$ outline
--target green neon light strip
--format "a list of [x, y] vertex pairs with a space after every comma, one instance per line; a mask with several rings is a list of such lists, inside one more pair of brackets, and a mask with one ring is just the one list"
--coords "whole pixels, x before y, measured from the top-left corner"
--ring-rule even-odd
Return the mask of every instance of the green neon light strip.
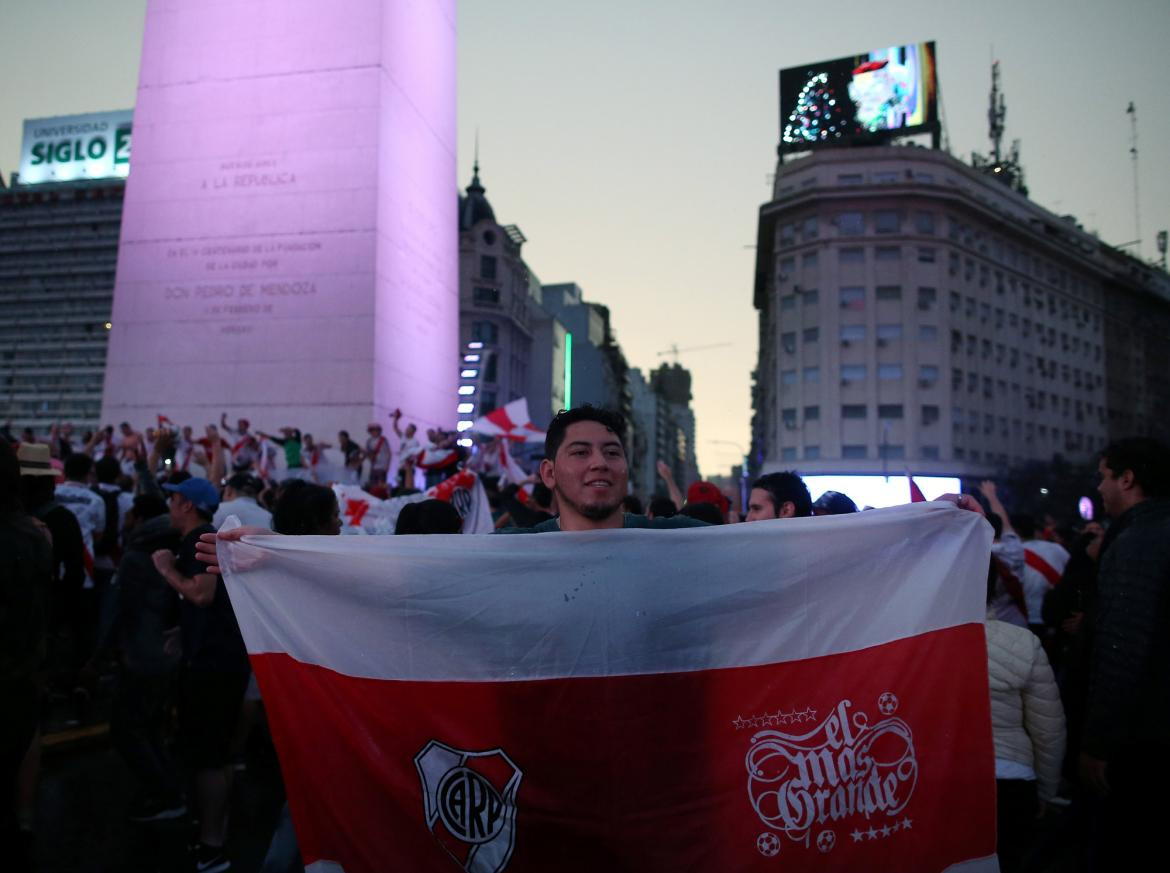
[[565, 341], [564, 374], [564, 405], [566, 409], [572, 409], [572, 344], [573, 336], [570, 332], [566, 332]]

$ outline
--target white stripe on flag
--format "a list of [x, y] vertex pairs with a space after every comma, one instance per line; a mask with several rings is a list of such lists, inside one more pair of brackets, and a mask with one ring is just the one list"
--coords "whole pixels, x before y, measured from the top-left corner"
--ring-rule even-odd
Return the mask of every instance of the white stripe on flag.
[[219, 547], [228, 589], [251, 654], [283, 652], [298, 660], [356, 677], [409, 680], [486, 681], [648, 674], [770, 664], [864, 649], [910, 635], [982, 621], [991, 528], [980, 516], [937, 501], [838, 516], [664, 531], [630, 530], [479, 537], [253, 537]]

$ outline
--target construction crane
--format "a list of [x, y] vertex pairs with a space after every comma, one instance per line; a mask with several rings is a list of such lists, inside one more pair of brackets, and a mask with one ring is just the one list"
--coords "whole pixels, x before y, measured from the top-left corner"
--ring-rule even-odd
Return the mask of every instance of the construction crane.
[[656, 353], [660, 357], [670, 355], [674, 358], [674, 363], [678, 364], [678, 358], [679, 354], [731, 346], [732, 342], [723, 342], [683, 348], [680, 349], [677, 344], [673, 344], [667, 349]]

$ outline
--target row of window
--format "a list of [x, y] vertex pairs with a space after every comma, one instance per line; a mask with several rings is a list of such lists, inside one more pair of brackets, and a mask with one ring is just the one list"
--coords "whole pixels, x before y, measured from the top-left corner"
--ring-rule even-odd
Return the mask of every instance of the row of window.
[[[898, 444], [882, 444], [877, 447], [874, 457], [887, 460], [904, 460], [906, 456], [905, 446]], [[847, 444], [841, 446], [841, 459], [866, 459], [870, 457], [869, 447], [865, 445]], [[919, 449], [919, 457], [924, 460], [938, 460], [940, 456], [939, 447], [931, 445], [921, 445]], [[803, 459], [808, 460], [818, 460], [822, 458], [820, 445], [806, 445], [803, 450]], [[781, 447], [781, 461], [797, 461], [797, 449], [793, 447]]]
[[[794, 385], [803, 379], [804, 383], [816, 383], [820, 381], [820, 368], [816, 366], [802, 368], [799, 372], [796, 368], [781, 370], [781, 385]], [[864, 364], [842, 364], [839, 369], [842, 384], [862, 382], [867, 379], [868, 366]], [[903, 365], [899, 363], [879, 364], [874, 368], [880, 381], [895, 381], [903, 379]], [[935, 382], [938, 377], [938, 367], [931, 365], [920, 365], [919, 370], [919, 377], [922, 382]]]
[[[969, 318], [979, 318], [982, 324], [990, 322], [994, 311], [994, 323], [996, 328], [1002, 328], [1006, 325], [1012, 328], [1021, 327], [1024, 337], [1030, 336], [1033, 326], [1033, 321], [1015, 311], [1008, 311], [1000, 307], [992, 308], [990, 303], [977, 301], [975, 297], [969, 295], [965, 297], [953, 289], [950, 293], [950, 312], [957, 314], [962, 313]], [[1073, 304], [1071, 308], [1076, 310], [1074, 320], [1078, 329], [1097, 329], [1100, 325], [1100, 312], [1091, 312], [1087, 309]], [[1047, 336], [1049, 343], [1055, 343], [1056, 329], [1052, 326], [1045, 326], [1038, 318], [1034, 324], [1037, 336], [1043, 340]], [[1061, 334], [1067, 347], [1069, 335], [1063, 332]]]
[[[878, 420], [904, 420], [904, 408], [902, 404], [878, 404], [876, 408]], [[841, 419], [862, 420], [868, 419], [870, 408], [867, 404], [843, 404], [841, 408]], [[937, 422], [940, 416], [938, 405], [921, 405], [920, 410], [920, 418], [922, 426], [928, 426]], [[787, 430], [799, 427], [797, 407], [788, 407], [781, 410], [781, 421]], [[803, 406], [803, 422], [819, 421], [820, 405]]]
[[[978, 372], [967, 372], [955, 367], [952, 371], [952, 391], [961, 391], [965, 382], [968, 393], [976, 393], [982, 384], [983, 395], [989, 399], [997, 395], [993, 387], [998, 387], [998, 395], [1006, 395], [1008, 383], [1003, 379], [993, 380], [991, 376], [984, 375], [981, 382]], [[1075, 377], [1071, 379], [1068, 365], [1060, 365], [1062, 381], [1076, 389], [1089, 390], [1102, 387], [1104, 380], [1103, 375], [1075, 370]], [[1049, 362], [1045, 365], [1042, 359], [1037, 359], [1040, 375], [1053, 381], [1057, 380], [1057, 365], [1053, 362]], [[1031, 409], [1033, 388], [1027, 387], [1025, 391]], [[1011, 389], [1018, 395], [1020, 391], [1020, 383], [1012, 382]], [[1031, 354], [1025, 356], [1028, 360], [1028, 373], [1032, 372]], [[1045, 393], [1042, 389], [1037, 391], [1041, 399]]]
[[[1021, 422], [1017, 419], [1013, 420], [1010, 431], [1006, 419], [1000, 416], [998, 433], [1001, 439], [1012, 439], [1026, 443], [1033, 443], [1037, 441], [1063, 441], [1066, 447], [1071, 450], [1093, 447], [1098, 438], [1093, 435], [1069, 429], [1032, 422]], [[996, 434], [996, 423], [992, 416], [985, 416], [980, 439]], [[952, 437], [956, 443], [956, 458], [962, 458], [958, 444], [963, 440], [962, 428], [956, 426]], [[980, 430], [977, 414], [967, 429], [970, 434], [978, 434]]]
[[[863, 324], [846, 324], [839, 327], [839, 338], [843, 345], [865, 341], [867, 333], [867, 326]], [[876, 325], [875, 334], [880, 346], [888, 341], [902, 339], [904, 327], [901, 323], [884, 323]], [[938, 340], [938, 329], [936, 325], [922, 324], [917, 327], [916, 335], [919, 342], [931, 343]], [[786, 353], [793, 354], [796, 350], [797, 331], [789, 331], [781, 334], [781, 346]], [[800, 332], [801, 339], [806, 344], [818, 342], [820, 337], [820, 327], [808, 327]]]

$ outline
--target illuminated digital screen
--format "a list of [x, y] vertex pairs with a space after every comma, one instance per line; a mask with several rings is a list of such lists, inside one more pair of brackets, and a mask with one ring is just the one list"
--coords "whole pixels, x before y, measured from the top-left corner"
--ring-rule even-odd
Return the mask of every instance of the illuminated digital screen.
[[882, 141], [890, 137], [929, 130], [937, 123], [937, 86], [934, 42], [926, 42], [883, 48], [863, 54], [780, 70], [780, 93], [781, 151], [803, 151], [822, 146]]
[[[827, 491], [834, 491], [845, 494], [853, 500], [859, 509], [868, 507], [881, 508], [911, 503], [909, 484], [907, 476], [845, 475], [807, 475], [802, 477], [814, 501]], [[949, 493], [960, 494], [961, 482], [957, 477], [914, 476], [914, 481], [928, 501]]]

